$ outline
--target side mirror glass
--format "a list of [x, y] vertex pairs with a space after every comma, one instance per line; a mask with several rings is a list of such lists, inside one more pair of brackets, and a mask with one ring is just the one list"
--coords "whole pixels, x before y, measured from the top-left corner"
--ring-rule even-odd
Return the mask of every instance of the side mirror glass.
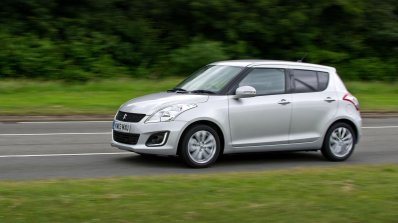
[[236, 89], [236, 93], [235, 97], [238, 98], [243, 98], [252, 97], [256, 96], [256, 89], [254, 87], [250, 86], [242, 86]]

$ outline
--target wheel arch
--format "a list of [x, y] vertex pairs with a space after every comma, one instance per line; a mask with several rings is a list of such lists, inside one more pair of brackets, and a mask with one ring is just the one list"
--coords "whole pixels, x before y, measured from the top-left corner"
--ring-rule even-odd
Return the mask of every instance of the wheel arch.
[[177, 155], [180, 155], [181, 147], [181, 141], [188, 130], [193, 126], [203, 124], [203, 125], [207, 125], [211, 127], [218, 133], [220, 140], [221, 147], [220, 154], [220, 155], [223, 154], [225, 145], [225, 138], [222, 130], [219, 125], [214, 122], [207, 120], [199, 120], [195, 121], [186, 126], [184, 130], [180, 136], [178, 142]]
[[341, 118], [336, 120], [328, 126], [327, 131], [326, 129], [325, 136], [326, 134], [326, 133], [334, 124], [339, 123], [343, 123], [347, 124], [353, 129], [355, 137], [355, 142], [354, 142], [356, 145], [359, 139], [359, 131], [353, 121], [349, 120], [350, 119]]

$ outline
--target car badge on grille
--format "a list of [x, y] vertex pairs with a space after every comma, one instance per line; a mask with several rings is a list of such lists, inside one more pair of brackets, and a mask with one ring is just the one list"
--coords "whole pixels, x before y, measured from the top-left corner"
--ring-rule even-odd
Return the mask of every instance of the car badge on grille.
[[123, 119], [124, 121], [127, 117], [127, 114], [124, 114]]

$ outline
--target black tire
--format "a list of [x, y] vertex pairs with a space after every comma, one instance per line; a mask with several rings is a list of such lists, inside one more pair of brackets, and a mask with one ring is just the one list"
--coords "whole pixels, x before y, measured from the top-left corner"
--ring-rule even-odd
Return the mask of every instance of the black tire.
[[[323, 155], [327, 160], [336, 162], [341, 161], [343, 161], [349, 158], [352, 154], [355, 148], [356, 137], [355, 133], [353, 129], [350, 125], [347, 124], [342, 122], [338, 122], [338, 123], [333, 124], [328, 130], [325, 136], [324, 142], [321, 151]], [[350, 150], [347, 154], [343, 154], [339, 156], [334, 153], [331, 144], [331, 135], [332, 135], [334, 131], [338, 131], [339, 128], [343, 128], [347, 130], [351, 134], [352, 138], [352, 146]]]
[[[210, 166], [216, 161], [219, 156], [221, 149], [221, 145], [219, 136], [216, 130], [211, 127], [207, 125], [200, 124], [191, 127], [185, 132], [180, 141], [180, 150], [179, 155], [182, 160], [189, 166], [195, 168], [205, 168]], [[214, 138], [215, 144], [214, 152], [212, 156], [209, 155], [209, 160], [204, 162], [199, 162], [195, 161], [192, 154], [190, 154], [189, 147], [189, 140], [197, 133], [202, 133], [207, 132], [211, 134]], [[208, 154], [205, 146], [203, 147], [197, 146], [202, 150], [204, 150], [199, 152]], [[213, 138], [210, 139], [213, 140]]]

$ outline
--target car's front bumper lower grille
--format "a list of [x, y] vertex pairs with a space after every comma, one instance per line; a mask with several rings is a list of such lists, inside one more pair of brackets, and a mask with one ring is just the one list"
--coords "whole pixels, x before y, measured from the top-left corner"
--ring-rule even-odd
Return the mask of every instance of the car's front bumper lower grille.
[[140, 134], [126, 133], [119, 132], [117, 131], [113, 131], [113, 137], [114, 141], [125, 144], [134, 145], [136, 145], [138, 141]]

